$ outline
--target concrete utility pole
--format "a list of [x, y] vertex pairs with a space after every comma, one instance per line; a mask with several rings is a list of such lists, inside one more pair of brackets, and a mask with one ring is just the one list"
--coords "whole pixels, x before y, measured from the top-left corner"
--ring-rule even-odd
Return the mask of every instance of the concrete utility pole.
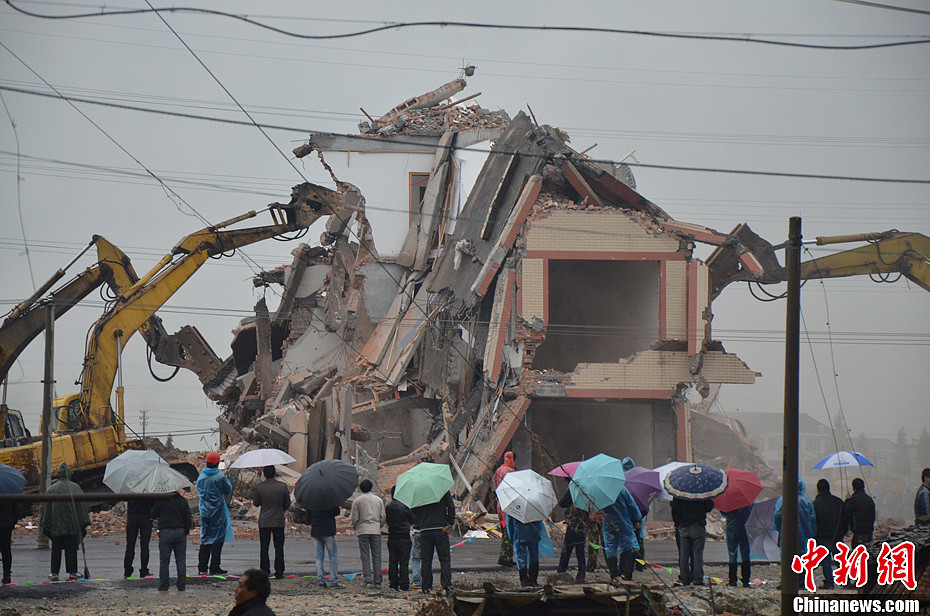
[[[44, 494], [47, 490], [50, 483], [52, 453], [51, 440], [52, 435], [51, 420], [54, 392], [53, 368], [54, 352], [54, 336], [55, 306], [53, 302], [46, 313], [45, 336], [45, 364], [43, 384], [43, 406], [40, 430], [42, 434], [41, 463], [41, 472], [39, 480], [39, 493]], [[49, 549], [49, 539], [40, 531], [37, 535], [37, 549]]]
[[142, 438], [144, 439], [146, 436], [148, 410], [144, 409], [139, 411], [140, 416], [140, 420], [142, 431]]
[[789, 225], [789, 235], [786, 251], [786, 266], [788, 273], [786, 317], [785, 384], [784, 411], [782, 523], [781, 546], [781, 615], [786, 616], [795, 614], [791, 602], [798, 592], [799, 577], [790, 569], [798, 544], [798, 515], [799, 379], [800, 292], [801, 217], [791, 217]]

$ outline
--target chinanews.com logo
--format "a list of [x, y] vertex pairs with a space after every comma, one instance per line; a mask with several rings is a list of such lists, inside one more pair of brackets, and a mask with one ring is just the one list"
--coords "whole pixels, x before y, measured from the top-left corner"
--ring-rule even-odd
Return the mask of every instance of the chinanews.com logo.
[[[853, 548], [838, 542], [833, 553], [825, 546], [818, 545], [814, 539], [809, 539], [806, 552], [793, 558], [791, 568], [795, 573], [803, 574], [803, 588], [812, 593], [817, 590], [813, 571], [828, 557], [836, 562], [833, 569], [833, 581], [835, 585], [851, 588], [863, 588], [869, 581], [868, 561], [870, 556], [863, 544]], [[797, 614], [917, 614], [930, 605], [930, 601], [901, 597], [888, 598], [867, 594], [861, 595], [819, 594], [815, 596], [785, 596], [783, 600], [790, 600], [792, 610]], [[886, 586], [899, 582], [906, 590], [913, 591], [918, 587], [915, 577], [915, 547], [912, 542], [906, 541], [893, 547], [883, 542], [877, 556], [875, 586]]]
[[920, 614], [922, 607], [928, 607], [930, 602], [913, 599], [889, 599], [862, 597], [854, 597], [833, 595], [829, 597], [815, 596], [795, 596], [791, 601], [791, 607], [795, 614]]

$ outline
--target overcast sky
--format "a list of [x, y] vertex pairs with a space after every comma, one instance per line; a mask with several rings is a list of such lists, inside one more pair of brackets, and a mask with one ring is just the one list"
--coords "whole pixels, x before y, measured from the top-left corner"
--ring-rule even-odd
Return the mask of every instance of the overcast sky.
[[[930, 166], [930, 44], [849, 51], [620, 34], [414, 27], [337, 40], [301, 40], [219, 16], [163, 13], [165, 20], [257, 121], [293, 129], [267, 130], [272, 142], [287, 155], [311, 130], [356, 133], [362, 106], [373, 116], [455, 78], [466, 63], [478, 66], [464, 95], [480, 92], [481, 105], [515, 114], [529, 104], [539, 122], [564, 128], [579, 151], [597, 142], [591, 157], [616, 160], [632, 151], [642, 164], [877, 178], [927, 179]], [[0, 47], [0, 221], [0, 314], [7, 312], [80, 250], [94, 234], [103, 235], [129, 254], [137, 271], [146, 271], [182, 237], [204, 226], [191, 210], [214, 223], [289, 197], [290, 187], [303, 179], [257, 128], [76, 103], [101, 131], [64, 101], [10, 90], [51, 91], [42, 78], [68, 97], [246, 122], [235, 103], [154, 13], [53, 20], [21, 15], [4, 3], [0, 8], [0, 41], [28, 66]], [[599, 27], [670, 33], [732, 36], [834, 46], [913, 41], [930, 34], [930, 15], [827, 0], [767, 2], [457, 2], [255, 3], [188, 1], [182, 5], [247, 14], [258, 22], [302, 34], [339, 34], [406, 20], [476, 21], [499, 24]], [[815, 341], [802, 347], [801, 409], [823, 422], [842, 405], [852, 431], [892, 437], [901, 425], [916, 435], [926, 422], [930, 389], [930, 294], [903, 280], [891, 285], [849, 278], [809, 283], [802, 293], [806, 328]], [[804, 237], [897, 229], [930, 235], [930, 186], [925, 184], [789, 178], [634, 167], [638, 190], [676, 218], [726, 231], [743, 221], [774, 244], [785, 240], [790, 216], [802, 216]], [[714, 304], [714, 337], [763, 375], [754, 386], [724, 386], [714, 411], [738, 418], [741, 411], [778, 411], [782, 408], [784, 302], [760, 303], [741, 285], [731, 285]], [[250, 281], [255, 271], [289, 262], [296, 244], [267, 241], [244, 250], [258, 266], [236, 257], [207, 263], [160, 312], [170, 333], [187, 323], [197, 326], [220, 356], [228, 356], [231, 331], [261, 297]], [[218, 411], [202, 394], [196, 378], [184, 372], [165, 385], [148, 376], [142, 340], [136, 336], [125, 350], [127, 420], [140, 432], [139, 410], [149, 410], [149, 433], [211, 430]], [[56, 323], [56, 375], [58, 395], [74, 392], [87, 331], [102, 308], [94, 295]], [[41, 406], [42, 344], [39, 338], [11, 371], [8, 401], [36, 429]], [[99, 3], [13, 1], [25, 10], [52, 16], [101, 11]], [[295, 163], [310, 182], [329, 183], [329, 177], [313, 156]], [[191, 448], [214, 447], [217, 437], [196, 435], [176, 441]], [[167, 194], [131, 157], [161, 177], [185, 202]], [[145, 9], [145, 3], [126, 0], [102, 10]], [[94, 260], [88, 255], [68, 273], [76, 274]], [[278, 306], [277, 290], [268, 290], [268, 304]], [[405, 210], [407, 203], [377, 205]], [[927, 7], [915, 0], [898, 6]]]

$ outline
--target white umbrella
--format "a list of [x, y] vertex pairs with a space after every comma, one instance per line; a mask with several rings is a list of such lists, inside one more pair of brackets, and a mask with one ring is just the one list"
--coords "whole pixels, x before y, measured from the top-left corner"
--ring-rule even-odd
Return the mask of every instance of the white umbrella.
[[161, 462], [153, 466], [147, 471], [126, 482], [126, 487], [130, 492], [155, 494], [175, 492], [182, 488], [187, 488], [193, 485], [185, 476], [171, 468], [168, 463], [163, 460]]
[[126, 485], [128, 481], [137, 477], [156, 465], [165, 461], [153, 450], [128, 450], [107, 463], [103, 480], [104, 484], [116, 493], [130, 492]]
[[558, 502], [550, 481], [531, 470], [509, 472], [504, 478], [496, 490], [497, 497], [503, 511], [519, 521], [525, 523], [544, 520], [549, 514]]
[[[682, 462], [671, 462], [654, 469], [653, 470], [659, 473], [659, 482], [664, 486], [665, 477], [672, 471], [679, 467], [692, 465], [690, 463]], [[672, 501], [672, 496], [663, 488], [660, 497], [664, 500]]]
[[285, 452], [278, 449], [270, 448], [264, 449], [257, 449], [246, 452], [235, 460], [230, 466], [230, 468], [250, 468], [270, 466], [295, 462], [296, 460]]

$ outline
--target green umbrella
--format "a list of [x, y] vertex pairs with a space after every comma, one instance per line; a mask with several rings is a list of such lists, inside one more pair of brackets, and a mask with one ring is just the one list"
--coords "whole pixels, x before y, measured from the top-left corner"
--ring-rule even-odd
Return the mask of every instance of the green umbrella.
[[604, 454], [599, 454], [580, 463], [572, 477], [569, 487], [575, 506], [590, 512], [594, 512], [609, 506], [614, 503], [625, 483], [625, 477], [621, 460]]
[[454, 482], [448, 465], [423, 462], [403, 473], [398, 477], [395, 489], [394, 498], [411, 508], [432, 504], [440, 501], [445, 494], [453, 488]]

